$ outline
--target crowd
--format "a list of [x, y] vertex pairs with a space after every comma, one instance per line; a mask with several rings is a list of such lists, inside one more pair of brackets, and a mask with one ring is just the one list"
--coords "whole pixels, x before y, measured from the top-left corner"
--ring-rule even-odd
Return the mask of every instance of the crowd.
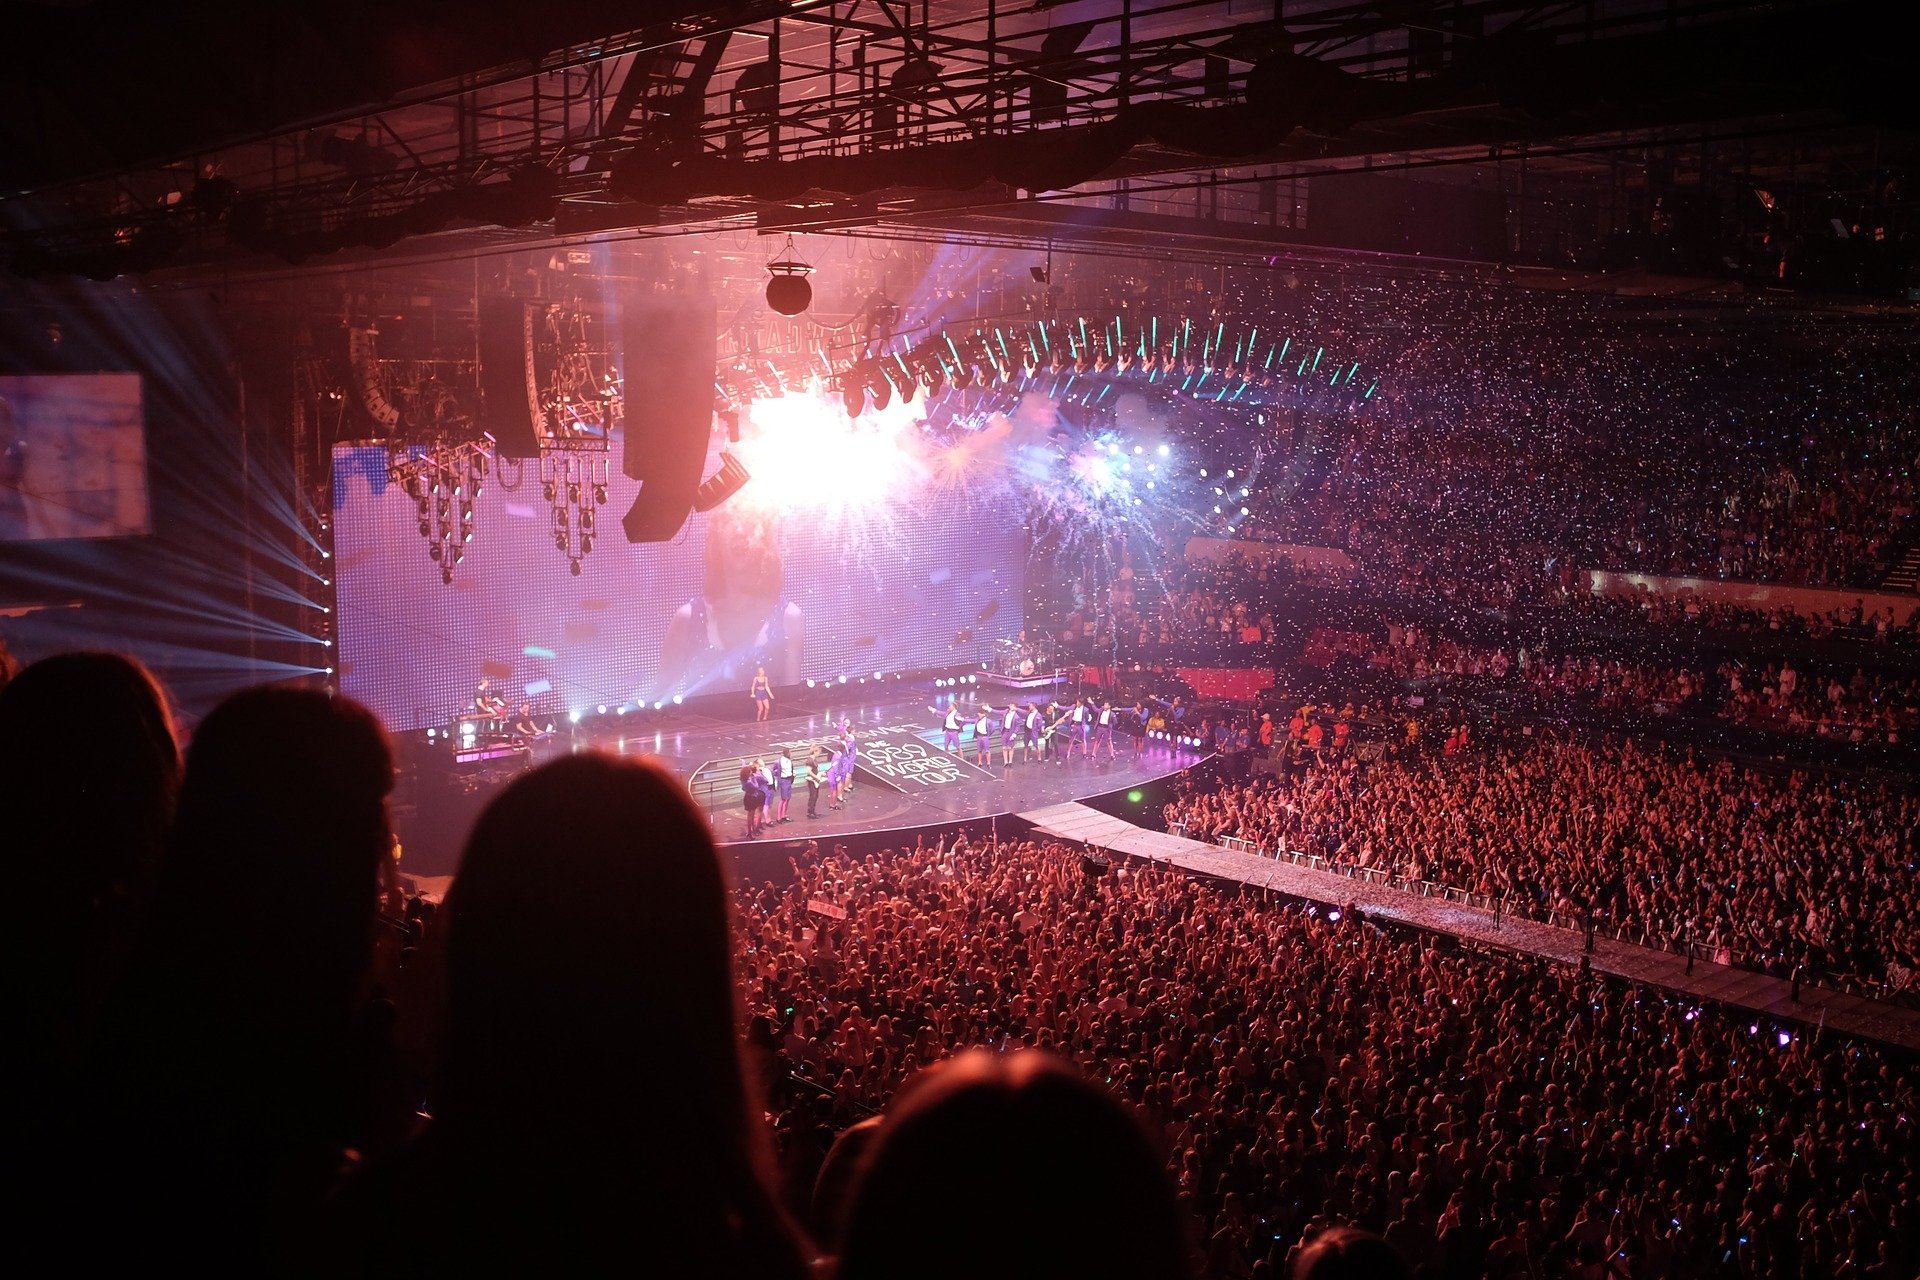
[[1559, 596], [1570, 566], [1830, 587], [1870, 587], [1912, 535], [1920, 483], [1920, 424], [1911, 365], [1864, 341], [1855, 349], [1806, 349], [1786, 339], [1667, 346], [1615, 314], [1530, 316], [1535, 300], [1500, 296], [1462, 301], [1456, 322], [1433, 323], [1404, 355], [1381, 400], [1345, 420], [1286, 422], [1268, 442], [1270, 482], [1249, 498], [1250, 516], [1234, 523], [1238, 535], [1346, 549], [1381, 586], [1496, 607]]
[[1266, 849], [1312, 853], [1339, 865], [1377, 869], [1401, 879], [1432, 882], [1507, 901], [1510, 911], [1594, 921], [1654, 942], [1704, 946], [1726, 961], [1785, 975], [1798, 971], [1906, 988], [1920, 963], [1920, 797], [1909, 790], [1800, 772], [1771, 773], [1615, 739], [1586, 744], [1542, 732], [1481, 750], [1464, 736], [1448, 752], [1391, 754], [1368, 760], [1328, 752], [1285, 777], [1179, 796], [1165, 814], [1194, 838], [1240, 837]]
[[[733, 900], [707, 819], [660, 765], [586, 753], [516, 779], [482, 813], [442, 906], [401, 890], [387, 808], [395, 762], [383, 730], [361, 706], [318, 690], [261, 687], [229, 698], [200, 722], [185, 753], [167, 692], [134, 661], [86, 652], [0, 668], [0, 787], [13, 883], [5, 898], [12, 1067], [7, 1147], [15, 1256], [57, 1270], [181, 1269], [201, 1274], [418, 1276], [525, 1273], [804, 1277], [836, 1258], [841, 1277], [1096, 1274], [1154, 1280], [1188, 1275], [1192, 1243], [1153, 1134], [1116, 1094], [1055, 1056], [986, 1050], [929, 1056], [879, 1122], [859, 1129], [833, 1173], [797, 1196], [781, 1182], [767, 1112], [767, 1024], [741, 1018]], [[1324, 1260], [1384, 1246], [1371, 1237], [1326, 1233], [1301, 1249], [1296, 1277], [1325, 1278]]]
[[1824, 662], [1802, 672], [1790, 658], [1772, 661], [1744, 657], [1685, 665], [1649, 658], [1635, 659], [1594, 652], [1554, 653], [1544, 645], [1495, 645], [1445, 637], [1418, 623], [1386, 622], [1378, 634], [1322, 632], [1314, 639], [1322, 662], [1362, 657], [1368, 670], [1401, 681], [1465, 679], [1517, 686], [1547, 701], [1577, 699], [1593, 705], [1654, 712], [1684, 711], [1715, 715], [1739, 725], [1780, 732], [1815, 734], [1836, 740], [1893, 744], [1912, 743], [1920, 729], [1920, 680]]
[[425, 1276], [532, 1270], [704, 1276], [1165, 1277], [1904, 1276], [1920, 1258], [1914, 1064], [1868, 1047], [1760, 1024], [1569, 972], [1451, 953], [1369, 925], [1033, 842], [939, 843], [860, 859], [815, 851], [780, 882], [732, 887], [705, 817], [659, 765], [584, 753], [516, 779], [482, 812], [443, 904], [404, 891], [387, 812], [395, 761], [379, 724], [351, 700], [293, 687], [249, 690], [211, 711], [183, 751], [168, 695], [139, 665], [110, 654], [71, 654], [0, 675], [0, 789], [15, 880], [5, 919], [16, 1083], [9, 1120], [16, 1249], [73, 1270], [180, 1266], [213, 1273]]
[[805, 1184], [825, 1142], [810, 1131], [853, 1124], [956, 1045], [1028, 1046], [1065, 1059], [1124, 1097], [1164, 1135], [1182, 1206], [1199, 1227], [1204, 1277], [1278, 1276], [1302, 1242], [1328, 1223], [1352, 1224], [1384, 1237], [1424, 1275], [1472, 1277], [1901, 1276], [1920, 1262], [1920, 1158], [1913, 1063], [1901, 1057], [1778, 1028], [1576, 973], [1437, 949], [1342, 913], [1299, 909], [1150, 867], [1104, 867], [1056, 845], [959, 841], [860, 859], [829, 855], [797, 865], [793, 883], [743, 893], [741, 949], [745, 1007], [765, 1029], [771, 1058], [818, 1088], [786, 1113], [788, 1175]]

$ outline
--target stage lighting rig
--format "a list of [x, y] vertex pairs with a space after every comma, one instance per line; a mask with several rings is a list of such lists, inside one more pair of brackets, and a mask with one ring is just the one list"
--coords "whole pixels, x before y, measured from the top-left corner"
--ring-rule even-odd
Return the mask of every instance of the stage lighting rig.
[[556, 550], [566, 557], [571, 576], [581, 575], [583, 558], [592, 553], [599, 534], [599, 509], [608, 502], [611, 435], [624, 416], [624, 379], [613, 363], [611, 352], [595, 342], [592, 314], [575, 303], [554, 303], [547, 308], [542, 323], [535, 326], [531, 359], [540, 390], [541, 415], [537, 426], [538, 464], [542, 495], [549, 507], [549, 529]]
[[426, 544], [428, 556], [438, 567], [443, 584], [451, 585], [455, 567], [463, 561], [476, 533], [476, 505], [492, 469], [492, 437], [481, 433], [477, 439], [437, 439], [427, 443], [396, 443], [389, 446], [387, 475], [415, 501], [419, 532]]

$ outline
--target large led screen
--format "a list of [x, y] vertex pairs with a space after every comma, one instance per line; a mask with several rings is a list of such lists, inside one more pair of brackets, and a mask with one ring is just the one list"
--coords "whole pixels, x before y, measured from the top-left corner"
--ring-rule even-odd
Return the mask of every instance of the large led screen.
[[137, 373], [0, 375], [0, 540], [92, 539], [150, 533], [141, 383]]
[[511, 464], [495, 470], [475, 507], [473, 536], [449, 586], [426, 549], [414, 500], [391, 480], [385, 447], [342, 446], [333, 458], [340, 686], [398, 730], [443, 725], [469, 708], [482, 674], [515, 706], [526, 699], [543, 715], [745, 688], [760, 665], [776, 685], [970, 661], [1021, 629], [1023, 545], [1020, 508], [999, 489], [982, 493], [931, 479], [889, 433], [868, 422], [858, 430], [796, 396], [789, 409], [771, 401], [740, 452], [754, 476], [737, 496], [706, 516], [696, 514], [672, 544], [627, 544], [617, 524], [637, 490], [613, 465], [596, 545], [575, 577], [552, 537], [552, 511], [531, 462], [517, 478]]

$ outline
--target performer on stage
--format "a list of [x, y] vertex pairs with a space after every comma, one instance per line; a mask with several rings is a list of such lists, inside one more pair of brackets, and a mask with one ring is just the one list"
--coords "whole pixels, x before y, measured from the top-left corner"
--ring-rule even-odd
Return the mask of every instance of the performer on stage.
[[817, 746], [809, 749], [808, 757], [799, 764], [799, 775], [807, 790], [808, 799], [807, 818], [818, 819], [818, 804], [822, 778], [822, 767]]
[[477, 712], [483, 718], [494, 719], [505, 715], [508, 705], [504, 697], [493, 690], [489, 678], [483, 674], [478, 684], [474, 696], [474, 704]]
[[974, 726], [974, 742], [976, 754], [976, 765], [983, 768], [989, 763], [990, 739], [993, 724], [994, 710], [990, 705], [983, 705], [979, 710]]
[[1113, 722], [1114, 713], [1110, 702], [1102, 701], [1097, 718], [1097, 731], [1095, 750], [1104, 752], [1109, 761], [1115, 757]]
[[1045, 722], [1040, 706], [1036, 703], [1026, 706], [1024, 725], [1024, 741], [1022, 749], [1023, 762], [1030, 758], [1039, 758], [1042, 748], [1042, 739]]
[[523, 739], [530, 740], [543, 736], [543, 732], [534, 718], [530, 703], [523, 703], [518, 716], [512, 727], [512, 732]]
[[757, 762], [746, 762], [739, 772], [747, 823], [746, 839], [755, 839], [761, 830], [761, 819], [764, 809], [766, 794], [762, 787]]
[[[943, 746], [948, 753], [958, 756], [960, 752], [960, 742], [963, 719], [961, 712], [956, 701], [950, 703], [944, 718], [944, 729]], [[940, 714], [938, 707], [928, 706], [929, 713]]]
[[750, 693], [756, 708], [756, 723], [768, 720], [773, 699], [772, 686], [764, 666], [758, 666], [751, 684]]
[[1083, 696], [1076, 699], [1071, 715], [1072, 735], [1068, 750], [1069, 754], [1077, 747], [1083, 756], [1091, 756], [1090, 746], [1093, 712], [1086, 698]]
[[843, 772], [839, 788], [839, 795], [842, 801], [850, 797], [852, 789], [854, 771], [858, 757], [857, 741], [850, 721], [843, 721], [841, 758], [844, 762]]
[[789, 749], [783, 749], [776, 763], [777, 774], [776, 781], [778, 798], [773, 823], [784, 823], [789, 821], [788, 811], [792, 796], [794, 781], [794, 763]]
[[1016, 739], [1019, 735], [1022, 719], [1019, 711], [1014, 703], [1010, 702], [1005, 708], [1000, 730], [1003, 767], [1010, 768]]

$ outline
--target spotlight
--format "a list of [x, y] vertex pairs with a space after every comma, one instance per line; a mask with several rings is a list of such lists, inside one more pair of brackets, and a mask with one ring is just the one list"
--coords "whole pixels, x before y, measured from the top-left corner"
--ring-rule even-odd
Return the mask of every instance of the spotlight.
[[453, 578], [452, 569], [450, 565], [443, 565], [441, 572], [441, 576], [443, 585], [451, 585]]
[[607, 713], [608, 709], [606, 705], [602, 704], [597, 706], [597, 714], [604, 715]]
[[580, 576], [582, 571], [580, 558], [571, 558], [569, 561], [571, 576]]
[[582, 717], [582, 713], [578, 710], [574, 710], [569, 713], [568, 719], [570, 723], [577, 725], [580, 721]]
[[549, 503], [555, 502], [557, 498], [557, 487], [553, 481], [547, 481], [542, 485], [543, 499]]
[[856, 418], [865, 410], [866, 394], [864, 386], [848, 379], [843, 386], [843, 399], [849, 418]]
[[595, 483], [592, 487], [593, 499], [595, 503], [605, 505], [608, 501], [608, 486], [603, 483]]
[[581, 552], [582, 556], [590, 554], [594, 546], [594, 535], [590, 533], [583, 533], [580, 540], [581, 544]]
[[677, 706], [683, 704], [684, 696], [681, 694], [675, 694], [672, 698], [672, 703]]
[[808, 689], [813, 689], [815, 686], [815, 682], [813, 679], [809, 679], [805, 682]]

